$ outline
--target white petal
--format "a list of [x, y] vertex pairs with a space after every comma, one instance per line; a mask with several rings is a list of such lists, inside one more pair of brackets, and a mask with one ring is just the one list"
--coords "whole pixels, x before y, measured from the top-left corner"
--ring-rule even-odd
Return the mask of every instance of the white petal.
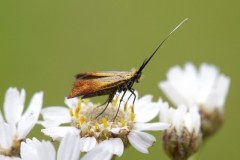
[[117, 127], [115, 128], [111, 128], [110, 131], [115, 134], [119, 134], [119, 132], [122, 128]]
[[51, 127], [55, 127], [65, 123], [69, 123], [71, 122], [71, 118], [69, 114], [69, 110], [67, 108], [63, 107], [53, 106], [55, 107], [48, 107], [43, 109], [41, 113], [42, 113], [43, 119], [43, 121], [38, 122], [43, 125], [46, 128]]
[[44, 133], [44, 134], [53, 138], [53, 140], [57, 140], [59, 141], [67, 134], [65, 133], [71, 132], [77, 134], [75, 135], [79, 135], [80, 134], [80, 130], [76, 129], [78, 128], [73, 127], [69, 126], [71, 127], [64, 126], [66, 127], [53, 127], [45, 129], [43, 129], [40, 131]]
[[69, 98], [71, 99], [65, 98], [65, 104], [70, 108], [75, 108], [77, 106], [79, 99], [77, 98]]
[[[99, 144], [96, 144], [96, 145], [93, 150], [95, 150], [95, 148], [99, 148], [99, 146], [101, 146], [101, 150], [103, 151], [107, 151], [111, 154], [109, 155], [116, 155], [120, 157], [123, 153], [124, 147], [122, 140], [119, 138], [110, 138], [109, 140], [105, 140]], [[88, 155], [91, 157], [96, 157], [93, 155]], [[91, 149], [90, 153], [92, 151]], [[103, 155], [104, 157], [104, 154]]]
[[134, 128], [135, 130], [144, 131], [154, 131], [163, 130], [167, 129], [170, 125], [170, 124], [162, 122], [157, 122], [153, 123], [136, 123], [134, 124]]
[[222, 75], [221, 74], [218, 80], [217, 87], [217, 89], [216, 90], [220, 93], [221, 97], [220, 95], [219, 101], [217, 105], [223, 107], [225, 103], [225, 102], [228, 92], [230, 85], [230, 78], [226, 76]]
[[0, 110], [0, 123], [3, 123], [4, 121], [3, 116]]
[[159, 101], [160, 113], [159, 118], [161, 122], [170, 123], [170, 124], [172, 123], [172, 119], [174, 111], [174, 109], [172, 108], [170, 108], [169, 104], [167, 102], [163, 102], [162, 100]]
[[176, 128], [178, 131], [181, 131], [182, 127], [183, 129], [184, 123], [184, 117], [187, 112], [187, 107], [183, 105], [182, 105], [178, 107], [173, 114], [172, 119], [172, 123]]
[[200, 117], [198, 109], [198, 107], [191, 107], [190, 111], [185, 114], [184, 117], [184, 125], [188, 130], [189, 132], [193, 132], [193, 130], [197, 132], [198, 133], [200, 129], [200, 125], [201, 121], [200, 122]]
[[24, 116], [35, 115], [35, 123], [37, 122], [40, 112], [42, 108], [43, 100], [43, 92], [38, 92], [34, 94], [31, 99], [29, 106], [26, 111], [23, 115]]
[[17, 126], [18, 138], [20, 140], [25, 139], [31, 130], [32, 130], [36, 123], [35, 117], [37, 116], [34, 115], [26, 115], [22, 117], [21, 118]]
[[9, 157], [1, 155], [0, 156], [0, 160], [21, 160], [21, 158], [17, 157]]
[[99, 144], [93, 149], [86, 154], [81, 160], [111, 160], [112, 154], [111, 150], [110, 152], [109, 150], [109, 146], [108, 144], [110, 143], [105, 143], [105, 141], [103, 141], [103, 142]]
[[154, 118], [159, 114], [159, 107], [157, 102], [152, 102], [152, 97], [151, 95], [147, 95], [143, 97], [137, 101], [134, 109], [135, 109], [136, 118], [135, 119], [136, 122], [148, 122], [152, 120]]
[[204, 104], [208, 96], [213, 88], [215, 83], [217, 79], [218, 74], [218, 70], [215, 66], [211, 65], [209, 65], [204, 63], [202, 64], [201, 65], [199, 71], [199, 87], [197, 91], [196, 98], [197, 103], [202, 104]]
[[4, 148], [10, 149], [12, 145], [13, 140], [17, 134], [16, 132], [16, 128], [14, 124], [0, 123], [0, 145], [3, 149]]
[[199, 77], [201, 81], [200, 85], [201, 84], [202, 86], [200, 87], [203, 87], [209, 91], [205, 91], [208, 93], [209, 93], [212, 87], [213, 87], [219, 72], [218, 70], [215, 66], [206, 64], [207, 63], [202, 63], [204, 64], [201, 64], [199, 71]]
[[[201, 118], [197, 107], [192, 107], [194, 108], [190, 110], [191, 117], [193, 125], [194, 130], [197, 134], [198, 133], [200, 132], [201, 124]], [[195, 108], [197, 109], [194, 109]]]
[[28, 145], [29, 141], [28, 138], [26, 142], [27, 143], [23, 142], [21, 144], [21, 149], [20, 153], [21, 151], [21, 156], [22, 160], [32, 160], [32, 159], [36, 160], [40, 160], [39, 157], [40, 159], [39, 155], [40, 156], [38, 153], [37, 148], [35, 149], [36, 148], [32, 148], [32, 145]]
[[42, 159], [47, 160], [55, 160], [56, 158], [56, 152], [54, 146], [48, 141], [42, 141], [43, 145], [42, 149], [43, 151], [44, 152], [40, 155], [42, 155], [45, 157]]
[[24, 108], [25, 94], [25, 90], [21, 90], [21, 94], [16, 88], [12, 88], [10, 87], [6, 92], [4, 102], [4, 112], [6, 120], [8, 123], [12, 123], [16, 124], [19, 119], [21, 116]]
[[80, 154], [81, 153], [80, 150], [81, 145], [80, 142], [80, 136], [77, 136], [77, 140], [75, 140], [74, 144], [74, 148], [72, 150], [72, 160], [79, 160]]
[[133, 130], [129, 133], [128, 138], [128, 139], [131, 145], [136, 149], [141, 152], [146, 154], [149, 153], [148, 150], [149, 147], [152, 146], [153, 142], [157, 141], [156, 140], [155, 137], [147, 133], [142, 132], [134, 130]]
[[28, 139], [27, 138], [26, 142], [22, 142], [21, 145], [21, 154], [22, 160], [55, 160], [56, 155], [54, 147], [50, 142], [43, 141], [41, 142], [35, 138], [32, 139], [34, 140]]
[[[140, 107], [142, 103], [143, 106], [144, 105], [150, 102], [152, 102], [152, 100], [153, 96], [149, 94], [147, 95], [145, 95], [137, 100], [136, 105], [137, 103]], [[137, 106], [136, 109], [138, 108]]]
[[187, 62], [184, 66], [184, 70], [186, 75], [189, 77], [191, 78], [189, 79], [196, 80], [197, 76], [197, 70], [195, 66], [190, 62]]
[[214, 108], [219, 107], [221, 109], [223, 109], [228, 92], [230, 84], [230, 78], [223, 75], [220, 75], [220, 76], [217, 81], [215, 85], [215, 87], [211, 92], [208, 97], [206, 101], [206, 106], [210, 108], [211, 106], [213, 110]]
[[80, 140], [80, 136], [70, 132], [71, 133], [67, 133], [65, 137], [62, 140], [59, 147], [57, 157], [58, 160], [79, 160], [80, 154], [80, 144], [81, 146]]
[[197, 81], [196, 68], [191, 63], [187, 63], [185, 66], [184, 70], [182, 70], [179, 66], [175, 67], [172, 67], [167, 74], [167, 76], [168, 80], [160, 83], [160, 87], [167, 96], [175, 105], [186, 104], [191, 105], [195, 102], [193, 98], [195, 97], [196, 91], [198, 88]]
[[35, 124], [40, 124], [41, 125], [45, 128], [47, 128], [56, 127], [60, 125], [58, 122], [52, 121], [40, 121], [42, 120], [36, 122], [38, 123]]
[[165, 82], [160, 82], [159, 85], [159, 87], [164, 93], [171, 101], [171, 102], [175, 104], [174, 105], [178, 106], [177, 105], [185, 103], [184, 102], [184, 97], [180, 94], [182, 93], [179, 93], [173, 85], [167, 81], [163, 81]]
[[122, 140], [119, 138], [110, 138], [109, 140], [110, 144], [111, 145], [107, 146], [112, 148], [112, 154], [115, 155], [120, 156], [118, 157], [122, 156], [124, 150], [124, 146]]
[[96, 146], [97, 142], [95, 138], [96, 137], [83, 137], [80, 139], [81, 143], [80, 141], [81, 145], [80, 150], [83, 152], [87, 152], [91, 150]]

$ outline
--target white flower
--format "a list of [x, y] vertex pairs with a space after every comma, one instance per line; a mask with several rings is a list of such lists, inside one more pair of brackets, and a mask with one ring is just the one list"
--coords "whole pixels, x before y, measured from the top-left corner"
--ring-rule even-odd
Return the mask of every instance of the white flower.
[[172, 126], [176, 129], [177, 133], [182, 134], [182, 130], [186, 128], [190, 133], [195, 132], [199, 135], [201, 123], [200, 120], [200, 116], [198, 112], [198, 108], [195, 106], [189, 108], [189, 112], [188, 109], [185, 105], [181, 105], [175, 109], [168, 106], [170, 105], [166, 102], [161, 101], [160, 104], [160, 120], [161, 122], [165, 122], [171, 124], [171, 128]]
[[167, 102], [161, 102], [160, 105], [160, 121], [163, 122], [167, 122], [171, 124], [171, 126], [163, 132], [162, 138], [163, 140], [163, 145], [166, 152], [171, 159], [186, 159], [190, 156], [195, 152], [196, 152], [199, 147], [201, 143], [202, 137], [200, 130], [201, 123], [200, 116], [198, 112], [198, 108], [195, 106], [188, 108], [186, 106], [182, 105], [177, 108], [178, 109], [170, 108]]
[[199, 106], [199, 111], [201, 115], [201, 130], [203, 134], [203, 138], [209, 136], [216, 132], [221, 126], [223, 122], [224, 106], [230, 83], [230, 78], [224, 75], [219, 73], [218, 69], [215, 66], [202, 63], [198, 71], [193, 64], [187, 62], [182, 70], [179, 66], [172, 67], [169, 71], [167, 75], [167, 80], [159, 83], [159, 86], [170, 100], [177, 106], [183, 104], [188, 107], [195, 106]]
[[[81, 142], [80, 137], [72, 133], [67, 133], [66, 135], [61, 142], [57, 153], [57, 155], [53, 145], [48, 141], [43, 141], [41, 142], [35, 138], [31, 139], [27, 139], [26, 142], [22, 142], [21, 145], [21, 156], [22, 160], [79, 160], [80, 158], [80, 152]], [[100, 160], [98, 159], [105, 160], [110, 160], [112, 156], [110, 151], [109, 150], [105, 150], [100, 146], [103, 144], [99, 144], [98, 146], [94, 148], [91, 152], [87, 153], [81, 160]], [[110, 142], [109, 141], [105, 141], [110, 145], [112, 144], [107, 142]]]
[[[65, 102], [70, 108], [69, 112], [66, 108], [54, 107], [50, 107], [42, 110], [42, 114], [45, 121], [39, 122], [48, 128], [42, 130], [43, 133], [57, 140], [61, 140], [66, 133], [70, 131], [81, 136], [81, 140], [83, 145], [81, 149], [82, 152], [87, 152], [94, 148], [98, 143], [108, 140], [112, 141], [114, 143], [112, 153], [114, 155], [121, 156], [124, 149], [124, 145], [129, 143], [139, 151], [144, 153], [148, 153], [148, 148], [156, 141], [155, 137], [149, 134], [141, 131], [148, 130], [162, 130], [166, 129], [169, 125], [168, 124], [159, 122], [155, 123], [146, 123], [148, 122], [158, 115], [159, 111], [158, 102], [152, 102], [152, 95], [147, 95], [139, 99], [136, 99], [135, 106], [132, 106], [133, 96], [127, 101], [131, 93], [127, 92], [120, 107], [118, 114], [114, 122], [112, 120], [116, 115], [119, 104], [119, 97], [123, 95], [115, 96], [113, 102], [108, 107], [104, 113], [97, 118], [96, 117], [103, 109], [106, 106], [101, 106], [75, 98], [71, 99], [65, 99]], [[54, 125], [59, 125], [66, 122], [70, 123], [71, 121], [71, 126], [60, 126], [54, 127]], [[109, 148], [109, 145], [105, 145], [106, 148]]]
[[0, 155], [3, 157], [10, 159], [19, 156], [19, 152], [20, 142], [21, 140], [25, 139], [28, 134], [37, 122], [42, 106], [43, 97], [43, 93], [41, 92], [35, 93], [32, 98], [30, 102], [29, 106], [23, 114], [25, 98], [25, 90], [23, 89], [19, 92], [16, 88], [12, 88], [10, 87], [7, 91], [5, 95], [3, 110], [4, 108], [4, 118], [2, 114], [0, 114], [0, 149]]
[[167, 76], [167, 80], [159, 83], [159, 86], [170, 100], [177, 106], [183, 104], [184, 104], [188, 107], [195, 106], [202, 106], [205, 110], [210, 112], [217, 108], [223, 110], [230, 83], [229, 77], [219, 73], [218, 69], [215, 66], [203, 63], [200, 67], [198, 72], [195, 66], [191, 63], [186, 63], [183, 69], [178, 66], [173, 67], [168, 71]]

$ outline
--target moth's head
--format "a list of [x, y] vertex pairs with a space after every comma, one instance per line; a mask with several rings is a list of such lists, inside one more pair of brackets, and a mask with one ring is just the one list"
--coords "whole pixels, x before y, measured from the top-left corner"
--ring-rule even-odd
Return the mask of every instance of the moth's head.
[[132, 80], [137, 83], [139, 83], [141, 79], [142, 72], [138, 72], [140, 71], [134, 68], [132, 68], [131, 71], [133, 74]]
[[135, 82], [138, 83], [140, 82], [142, 74], [142, 72], [135, 72], [134, 79]]

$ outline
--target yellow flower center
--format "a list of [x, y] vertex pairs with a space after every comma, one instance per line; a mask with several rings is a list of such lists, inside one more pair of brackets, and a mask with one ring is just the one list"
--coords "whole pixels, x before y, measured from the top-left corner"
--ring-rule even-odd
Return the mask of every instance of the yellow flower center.
[[[135, 118], [134, 107], [133, 105], [128, 106], [128, 102], [122, 102], [122, 106], [121, 106], [117, 115], [117, 117], [116, 114], [119, 106], [118, 107], [118, 102], [119, 100], [117, 96], [113, 101], [112, 104], [110, 103], [105, 111], [99, 116], [97, 115], [102, 112], [106, 105], [100, 106], [93, 104], [88, 101], [79, 101], [75, 109], [71, 109], [70, 108], [69, 113], [72, 119], [72, 125], [81, 130], [81, 136], [84, 137], [92, 137], [94, 136], [97, 140], [98, 141], [102, 141], [106, 139], [119, 137], [120, 138], [125, 140], [128, 133], [132, 130]], [[116, 115], [116, 119], [113, 122], [113, 120]]]

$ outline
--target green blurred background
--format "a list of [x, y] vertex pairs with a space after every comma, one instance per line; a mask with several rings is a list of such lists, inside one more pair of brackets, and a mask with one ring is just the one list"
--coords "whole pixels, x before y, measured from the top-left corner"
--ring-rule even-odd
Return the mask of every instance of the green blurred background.
[[[144, 59], [150, 55], [162, 39], [182, 20], [188, 16], [189, 21], [176, 32], [161, 49], [144, 71], [144, 80], [134, 88], [142, 95], [152, 93], [156, 99], [164, 94], [157, 87], [158, 81], [166, 79], [166, 73], [169, 67], [177, 64], [182, 65], [186, 62], [190, 61], [197, 65], [203, 62], [214, 64], [218, 66], [222, 72], [231, 77], [231, 86], [226, 105], [224, 125], [219, 132], [208, 140], [199, 153], [198, 159], [238, 159], [240, 146], [239, 109], [239, 83], [240, 79], [239, 72], [240, 67], [239, 58], [240, 17], [239, 1], [235, 0], [224, 1], [194, 0], [78, 0], [59, 0], [16, 0], [0, 0], [0, 73], [1, 77], [0, 94], [0, 101], [3, 105], [4, 94], [8, 87], [13, 86], [27, 89], [27, 105], [33, 93], [40, 90], [44, 91], [44, 106], [59, 105], [64, 105], [63, 100], [70, 90], [74, 74], [82, 71], [101, 70], [112, 70], [127, 71], [134, 67], [139, 67]], [[162, 150], [159, 133], [154, 133], [158, 141], [150, 150], [150, 155], [145, 155], [130, 147], [120, 159], [168, 159]], [[34, 133], [38, 133], [38, 127]], [[40, 132], [38, 136], [43, 137]]]

